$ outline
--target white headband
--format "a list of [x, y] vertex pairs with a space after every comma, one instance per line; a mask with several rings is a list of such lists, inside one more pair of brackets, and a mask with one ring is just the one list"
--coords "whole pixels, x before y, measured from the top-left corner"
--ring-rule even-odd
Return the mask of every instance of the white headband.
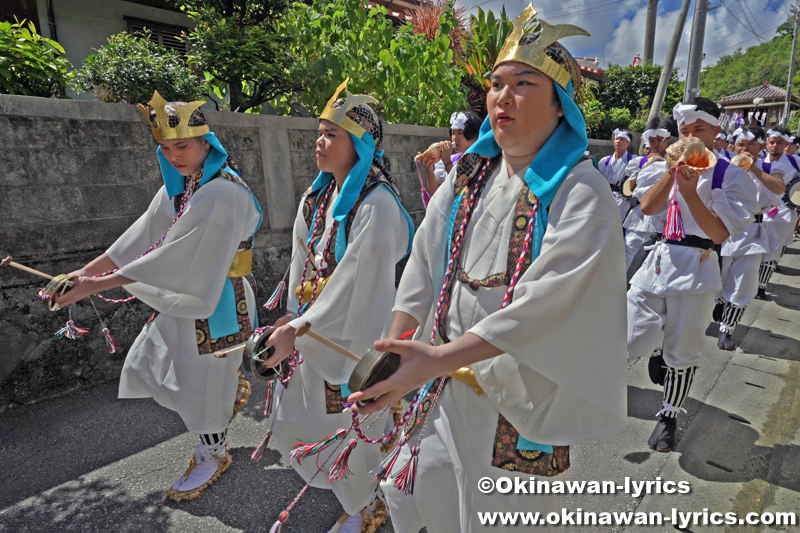
[[723, 140], [727, 140], [727, 138], [725, 134], [721, 132], [717, 134], [716, 138], [719, 139]]
[[615, 139], [620, 137], [624, 138], [630, 142], [631, 138], [628, 133], [619, 129], [615, 129], [613, 133], [613, 139]]
[[668, 130], [661, 128], [657, 129], [649, 129], [644, 132], [642, 136], [645, 142], [650, 146], [650, 139], [654, 137], [662, 137], [666, 138], [671, 136]]
[[456, 112], [451, 115], [450, 119], [450, 123], [451, 129], [460, 130], [465, 130], [467, 120], [467, 116], [462, 112]]
[[767, 139], [769, 139], [773, 137], [778, 137], [783, 139], [790, 143], [794, 142], [792, 141], [793, 138], [789, 135], [784, 134], [780, 132], [776, 131], [770, 129], [767, 133]]
[[678, 102], [673, 109], [673, 117], [676, 121], [679, 127], [685, 124], [688, 125], [692, 124], [698, 120], [701, 120], [715, 126], [719, 125], [719, 118], [715, 117], [709, 113], [702, 111], [698, 111], [696, 105], [686, 105]]
[[756, 140], [758, 142], [762, 144], [764, 143], [764, 140], [760, 138], [756, 138], [756, 137], [753, 133], [749, 131], [745, 131], [741, 128], [739, 128], [733, 132], [734, 143], [740, 139], [744, 139], [750, 141]]

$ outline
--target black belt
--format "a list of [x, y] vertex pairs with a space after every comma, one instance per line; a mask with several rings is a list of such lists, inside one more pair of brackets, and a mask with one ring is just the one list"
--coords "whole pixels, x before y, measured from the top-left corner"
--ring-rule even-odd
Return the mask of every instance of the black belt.
[[755, 223], [762, 223], [763, 221], [763, 213], [761, 214], [756, 214], [755, 217]]
[[703, 238], [693, 235], [686, 235], [682, 240], [664, 239], [665, 243], [674, 245], [698, 248], [707, 249], [715, 249], [715, 245], [711, 239]]

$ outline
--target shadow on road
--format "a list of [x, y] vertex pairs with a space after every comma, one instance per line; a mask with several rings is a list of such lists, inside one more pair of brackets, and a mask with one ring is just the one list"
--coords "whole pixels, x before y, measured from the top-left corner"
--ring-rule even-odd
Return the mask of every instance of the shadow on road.
[[24, 504], [5, 511], [0, 517], [0, 530], [19, 532], [35, 531], [82, 532], [86, 531], [147, 532], [159, 532], [168, 530], [168, 515], [160, 504], [162, 497], [159, 493], [150, 494], [147, 498], [137, 498], [130, 495], [118, 484], [112, 484], [102, 480], [85, 481], [79, 479], [64, 486], [37, 496]]

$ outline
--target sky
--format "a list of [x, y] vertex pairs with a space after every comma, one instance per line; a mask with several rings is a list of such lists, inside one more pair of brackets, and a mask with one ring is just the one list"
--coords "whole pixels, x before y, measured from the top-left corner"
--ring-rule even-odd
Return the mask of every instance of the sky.
[[[643, 54], [647, 0], [532, 0], [533, 5], [543, 19], [554, 24], [573, 24], [584, 28], [591, 33], [591, 37], [580, 36], [566, 38], [561, 42], [576, 56], [599, 58], [602, 68], [611, 64], [630, 65], [636, 56]], [[780, 25], [788, 19], [788, 10], [795, 0], [723, 0], [710, 0], [704, 42], [705, 59], [702, 66], [712, 66], [721, 56], [732, 53], [739, 47], [744, 49], [771, 39]], [[657, 64], [663, 64], [680, 10], [682, 0], [659, 0], [654, 59]], [[513, 20], [531, 0], [461, 0], [457, 4], [470, 8], [469, 13], [475, 12], [477, 6], [499, 12], [504, 4], [508, 15]], [[681, 79], [685, 79], [694, 7], [693, 1], [687, 18], [675, 63]]]

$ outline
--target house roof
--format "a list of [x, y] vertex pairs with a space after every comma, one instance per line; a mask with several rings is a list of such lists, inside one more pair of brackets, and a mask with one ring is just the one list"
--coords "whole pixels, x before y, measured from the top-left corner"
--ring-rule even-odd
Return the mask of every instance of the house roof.
[[[718, 103], [723, 106], [740, 104], [744, 103], [748, 104], [752, 104], [752, 100], [759, 97], [764, 98], [764, 102], [785, 102], [787, 90], [770, 84], [765, 83], [760, 86], [731, 95], [723, 97]], [[797, 96], [793, 93], [791, 101], [796, 102], [799, 100]]]
[[604, 82], [608, 81], [608, 79], [605, 75], [605, 70], [599, 66], [600, 61], [599, 58], [588, 58], [575, 56], [574, 58], [578, 64], [583, 77], [593, 80]]

